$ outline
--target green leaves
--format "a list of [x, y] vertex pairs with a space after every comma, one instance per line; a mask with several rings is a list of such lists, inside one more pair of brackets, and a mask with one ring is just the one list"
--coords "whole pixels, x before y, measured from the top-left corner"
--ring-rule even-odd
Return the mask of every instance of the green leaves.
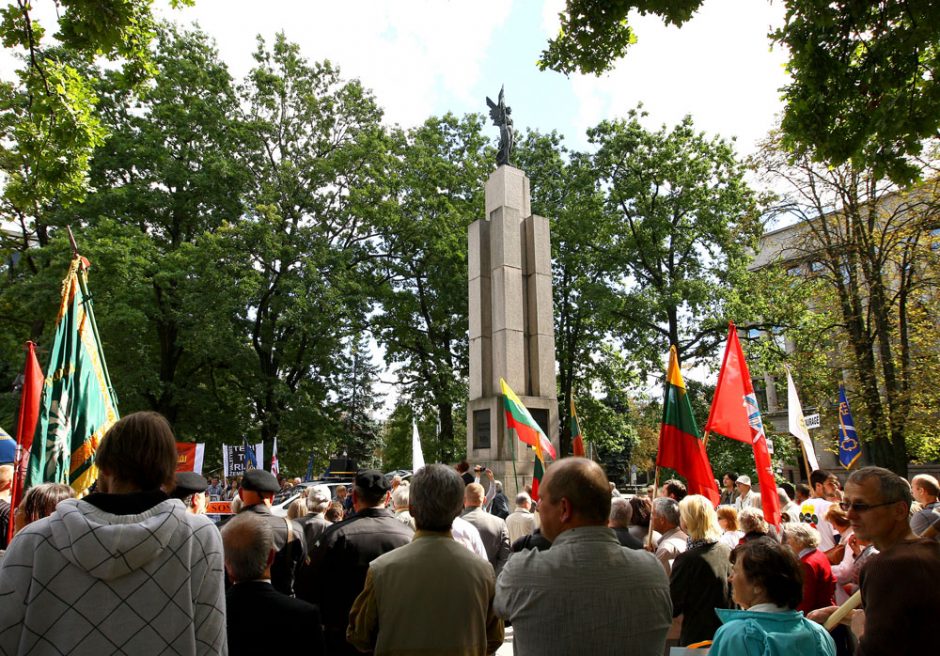
[[790, 2], [785, 25], [771, 33], [773, 40], [786, 46], [791, 54], [788, 69], [794, 81], [783, 89], [787, 107], [781, 125], [785, 137], [783, 145], [791, 151], [810, 154], [817, 161], [841, 164], [850, 161], [859, 166], [869, 165], [877, 177], [886, 176], [901, 185], [920, 178], [919, 164], [912, 159], [922, 154], [924, 141], [936, 137], [940, 122], [940, 96], [936, 87], [940, 71], [940, 6], [926, 0], [899, 3], [886, 0], [877, 2], [803, 0]]
[[558, 36], [549, 42], [549, 47], [543, 52], [538, 65], [541, 70], [550, 69], [567, 74], [578, 72], [597, 75], [609, 71], [617, 60], [623, 57], [637, 38], [627, 21], [628, 14], [633, 10], [642, 15], [653, 13], [662, 17], [666, 23], [680, 26], [689, 20], [702, 3], [702, 0], [567, 0], [565, 11], [560, 14], [561, 28]]

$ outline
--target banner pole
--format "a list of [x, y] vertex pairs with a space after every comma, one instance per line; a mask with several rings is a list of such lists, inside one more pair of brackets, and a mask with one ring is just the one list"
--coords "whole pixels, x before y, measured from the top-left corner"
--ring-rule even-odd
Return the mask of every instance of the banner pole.
[[655, 470], [653, 495], [651, 499], [650, 520], [647, 537], [647, 548], [650, 552], [654, 552], [653, 543], [653, 519], [655, 515], [655, 504], [653, 503], [659, 487], [660, 469], [657, 464]]

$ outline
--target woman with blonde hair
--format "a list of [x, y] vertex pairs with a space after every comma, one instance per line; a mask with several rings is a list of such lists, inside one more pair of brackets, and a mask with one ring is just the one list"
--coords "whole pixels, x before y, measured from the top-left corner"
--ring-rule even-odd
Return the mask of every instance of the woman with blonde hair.
[[720, 541], [721, 533], [716, 512], [710, 501], [702, 495], [689, 495], [679, 503], [680, 527], [689, 536], [687, 550], [677, 556], [673, 564], [670, 585], [674, 617], [683, 616], [680, 640], [682, 646], [711, 639], [721, 623], [714, 609], [731, 608], [731, 596], [728, 580], [731, 573], [730, 547]]
[[307, 500], [302, 496], [301, 497], [293, 501], [288, 508], [287, 515], [288, 519], [293, 520], [302, 518], [308, 514]]

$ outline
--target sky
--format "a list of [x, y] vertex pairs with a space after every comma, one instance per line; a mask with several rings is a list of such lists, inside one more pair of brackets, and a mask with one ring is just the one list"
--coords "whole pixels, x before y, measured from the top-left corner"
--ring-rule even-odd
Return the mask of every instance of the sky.
[[[542, 72], [535, 65], [550, 36], [557, 35], [563, 0], [346, 0], [342, 2], [310, 0], [196, 0], [195, 7], [172, 11], [162, 2], [161, 14], [184, 25], [195, 21], [216, 40], [221, 56], [237, 79], [250, 71], [257, 34], [270, 41], [282, 29], [310, 60], [330, 59], [346, 77], [356, 77], [374, 92], [388, 123], [411, 127], [432, 115], [486, 112], [485, 97], [495, 98], [504, 84], [517, 128], [561, 133], [571, 148], [587, 148], [585, 130], [602, 120], [622, 117], [642, 101], [650, 128], [678, 123], [687, 113], [708, 134], [737, 138], [739, 150], [745, 155], [768, 132], [781, 108], [778, 89], [786, 83], [785, 51], [770, 48], [767, 32], [783, 21], [783, 3], [764, 0], [707, 0], [701, 11], [683, 28], [665, 27], [657, 17], [630, 18], [639, 41], [610, 74], [599, 77]], [[491, 132], [495, 142], [499, 131], [494, 127]]]

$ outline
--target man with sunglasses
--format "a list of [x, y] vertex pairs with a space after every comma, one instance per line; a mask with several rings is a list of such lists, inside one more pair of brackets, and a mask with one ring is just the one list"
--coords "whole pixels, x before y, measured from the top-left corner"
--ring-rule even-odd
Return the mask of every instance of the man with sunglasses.
[[[854, 472], [848, 479], [842, 506], [856, 535], [861, 539], [870, 540], [880, 553], [871, 557], [861, 571], [860, 582], [863, 610], [856, 611], [847, 618], [853, 631], [860, 640], [856, 655], [919, 653], [935, 640], [934, 621], [935, 609], [940, 606], [940, 545], [930, 540], [918, 539], [910, 530], [909, 513], [912, 502], [911, 488], [906, 481], [892, 472], [878, 467], [867, 467]], [[831, 607], [811, 612], [810, 619], [823, 623], [837, 607]]]

